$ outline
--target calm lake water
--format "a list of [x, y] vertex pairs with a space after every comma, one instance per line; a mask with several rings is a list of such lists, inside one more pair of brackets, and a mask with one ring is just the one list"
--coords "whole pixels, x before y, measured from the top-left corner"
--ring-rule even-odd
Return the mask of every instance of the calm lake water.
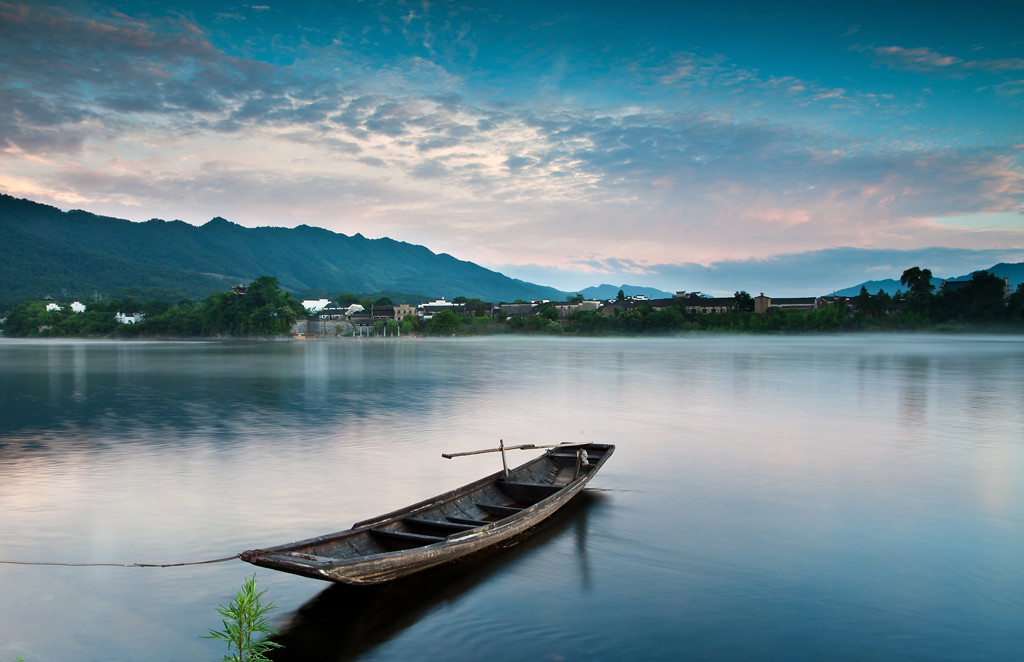
[[356, 590], [248, 566], [240, 561], [169, 569], [0, 566], [0, 661], [213, 661], [225, 653], [221, 642], [199, 638], [221, 624], [215, 609], [253, 572], [271, 601], [284, 648], [278, 660], [566, 660], [787, 659], [1019, 660], [1024, 650], [1024, 337], [858, 335], [811, 337], [691, 337], [675, 339], [486, 339], [217, 343], [0, 342], [0, 560], [162, 563], [210, 559], [346, 528], [354, 522], [445, 491], [501, 468], [495, 455], [443, 460], [440, 453], [508, 444], [587, 440], [615, 443], [618, 449], [581, 499], [528, 541], [487, 559], [379, 589]]

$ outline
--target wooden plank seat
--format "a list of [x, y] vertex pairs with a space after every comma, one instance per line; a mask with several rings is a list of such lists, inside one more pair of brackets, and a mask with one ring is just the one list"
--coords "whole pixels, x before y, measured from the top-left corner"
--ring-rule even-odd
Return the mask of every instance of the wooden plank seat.
[[446, 536], [452, 534], [476, 528], [480, 524], [472, 524], [460, 522], [445, 521], [411, 517], [403, 520], [411, 529], [423, 531], [427, 533], [435, 533]]
[[454, 523], [468, 525], [475, 528], [493, 523], [488, 521], [468, 518], [450, 516], [446, 519]]
[[[574, 462], [576, 461], [577, 457], [576, 453], [561, 452], [557, 453], [548, 454], [551, 458], [559, 460], [570, 460]], [[599, 460], [603, 455], [596, 454], [588, 452], [588, 461], [592, 464]]]
[[558, 492], [566, 486], [562, 485], [553, 485], [549, 483], [538, 483], [521, 481], [499, 480], [496, 484], [502, 491], [519, 503], [534, 504]]
[[481, 503], [476, 505], [481, 509], [491, 515], [497, 517], [502, 518], [511, 516], [521, 512], [524, 508], [519, 507], [494, 505]]
[[380, 539], [388, 545], [400, 549], [406, 549], [423, 546], [445, 541], [446, 537], [385, 529], [371, 529], [372, 534]]

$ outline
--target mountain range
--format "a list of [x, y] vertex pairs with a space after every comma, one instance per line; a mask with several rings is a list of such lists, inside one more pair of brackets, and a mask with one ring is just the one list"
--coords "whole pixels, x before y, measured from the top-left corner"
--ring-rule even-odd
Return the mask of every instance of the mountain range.
[[90, 297], [95, 291], [117, 296], [128, 294], [141, 298], [172, 298], [204, 295], [266, 275], [276, 276], [282, 288], [298, 295], [331, 295], [341, 291], [360, 293], [400, 293], [414, 299], [463, 296], [491, 301], [543, 298], [563, 300], [568, 292], [511, 278], [447, 254], [436, 254], [424, 247], [386, 238], [368, 239], [359, 234], [349, 236], [310, 226], [247, 228], [218, 217], [199, 227], [180, 221], [150, 220], [142, 223], [96, 215], [80, 210], [65, 211], [28, 200], [0, 194], [0, 302], [47, 296]]
[[[217, 216], [202, 226], [156, 219], [140, 223], [75, 210], [67, 211], [0, 193], [0, 310], [23, 300], [51, 295], [88, 300], [94, 293], [117, 297], [126, 295], [174, 301], [184, 297], [201, 297], [265, 275], [276, 276], [282, 288], [298, 296], [331, 296], [341, 292], [387, 296], [412, 303], [437, 298], [463, 296], [493, 302], [538, 299], [564, 300], [569, 292], [516, 279], [446, 254], [435, 254], [425, 247], [387, 238], [368, 239], [360, 234], [350, 236], [304, 225], [293, 228], [271, 227], [247, 228]], [[652, 299], [672, 297], [672, 293], [648, 287], [603, 284], [578, 291], [588, 299], [613, 299], [621, 289], [627, 296], [642, 295]], [[891, 294], [902, 288], [898, 280], [867, 281], [834, 293], [854, 297], [863, 285], [872, 295], [882, 289]], [[998, 264], [987, 270], [1009, 280], [1012, 289], [1024, 280], [1024, 264]], [[969, 280], [970, 273], [946, 280]], [[936, 288], [943, 279], [933, 278]]]

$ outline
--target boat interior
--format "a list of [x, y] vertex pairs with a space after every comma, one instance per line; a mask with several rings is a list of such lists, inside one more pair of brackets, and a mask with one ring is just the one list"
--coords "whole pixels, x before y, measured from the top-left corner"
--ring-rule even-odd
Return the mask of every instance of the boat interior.
[[556, 449], [479, 488], [451, 495], [447, 498], [390, 519], [386, 519], [371, 527], [358, 532], [346, 532], [291, 551], [289, 555], [306, 557], [312, 560], [340, 560], [421, 547], [445, 541], [452, 537], [515, 515], [557, 493], [575, 481], [577, 477], [591, 471], [607, 450], [602, 446], [592, 445], [585, 448], [585, 454], [576, 448]]

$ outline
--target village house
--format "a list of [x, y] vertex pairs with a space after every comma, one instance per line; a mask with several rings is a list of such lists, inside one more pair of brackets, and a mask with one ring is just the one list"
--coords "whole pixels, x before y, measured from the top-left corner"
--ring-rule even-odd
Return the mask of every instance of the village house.
[[318, 313], [332, 303], [329, 299], [323, 298], [318, 299], [305, 299], [300, 302], [308, 315], [312, 315]]
[[558, 313], [559, 319], [564, 319], [577, 312], [581, 312], [596, 311], [600, 310], [602, 306], [602, 302], [594, 300], [585, 300], [578, 302], [554, 302], [553, 305]]
[[371, 308], [371, 319], [378, 320], [395, 320], [395, 307], [390, 305], [373, 305]]
[[[340, 321], [345, 319], [349, 312], [350, 307], [343, 307], [333, 302], [328, 302], [328, 304], [320, 308], [316, 313], [316, 317], [321, 321]], [[361, 305], [358, 310], [362, 310]]]
[[707, 297], [698, 292], [690, 292], [680, 291], [675, 294], [673, 298], [675, 302], [680, 303], [687, 314], [724, 314], [730, 312], [734, 309], [736, 302], [734, 297], [722, 298]]
[[532, 313], [538, 304], [532, 303], [502, 303], [494, 307], [494, 315], [500, 315], [504, 317], [523, 317]]
[[373, 327], [374, 320], [370, 312], [361, 309], [361, 310], [349, 313], [346, 318], [349, 323], [354, 327]]
[[835, 302], [835, 297], [801, 297], [775, 298], [767, 297], [762, 293], [754, 298], [754, 312], [758, 314], [765, 314], [769, 309], [788, 310], [795, 310], [807, 312], [818, 309]]
[[418, 307], [418, 314], [420, 318], [426, 321], [432, 319], [435, 314], [446, 310], [450, 310], [458, 314], [461, 314], [466, 304], [450, 302], [442, 298], [432, 302], [421, 303]]
[[401, 322], [406, 315], [414, 315], [418, 312], [416, 306], [405, 303], [394, 306], [394, 317], [395, 321]]
[[469, 317], [489, 317], [493, 318], [494, 310], [494, 306], [487, 302], [473, 300], [466, 303], [462, 315]]

